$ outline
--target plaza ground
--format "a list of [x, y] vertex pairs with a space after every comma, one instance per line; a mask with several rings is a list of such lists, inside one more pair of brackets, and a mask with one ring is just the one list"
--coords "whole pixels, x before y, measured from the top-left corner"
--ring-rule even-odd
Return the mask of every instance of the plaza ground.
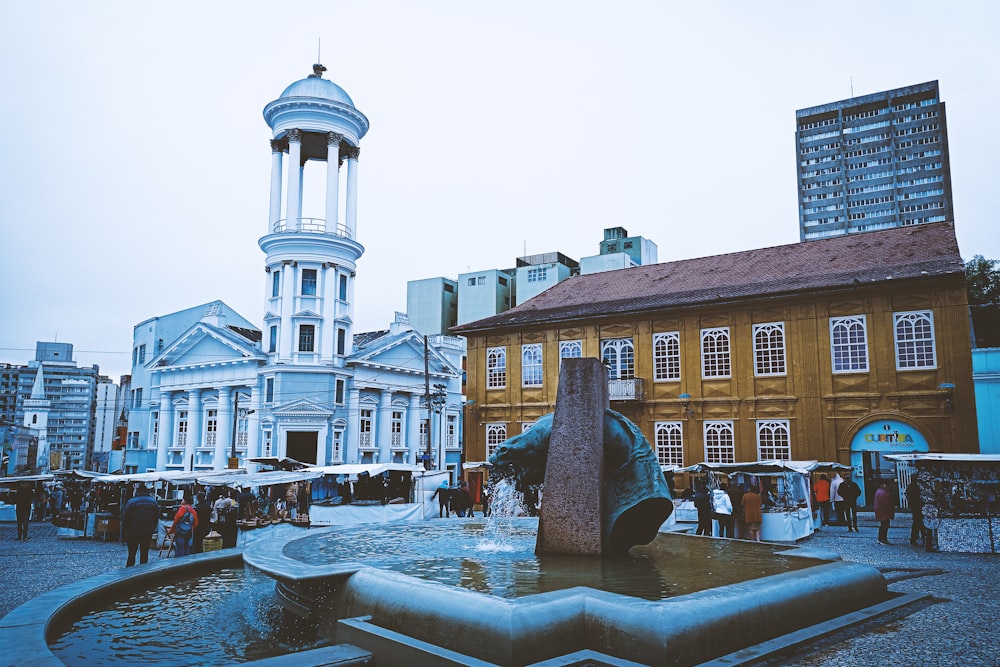
[[[839, 553], [844, 560], [870, 564], [884, 572], [892, 592], [928, 594], [930, 599], [889, 617], [882, 617], [823, 638], [792, 653], [778, 655], [757, 665], [796, 665], [800, 666], [845, 665], [852, 667], [899, 664], [950, 667], [955, 664], [1000, 667], [1000, 623], [997, 618], [996, 594], [1000, 587], [1000, 554], [975, 554], [928, 553], [909, 544], [909, 515], [899, 515], [889, 532], [890, 546], [880, 545], [876, 539], [877, 526], [871, 513], [860, 513], [860, 533], [848, 533], [844, 527], [827, 527], [799, 543]], [[0, 523], [0, 617], [32, 598], [63, 585], [124, 566], [127, 548], [116, 541], [59, 538], [55, 526], [34, 521], [29, 528], [29, 542], [17, 541], [14, 523]], [[159, 558], [155, 550], [150, 553], [150, 561]], [[822, 597], [813, 602], [823, 605]]]

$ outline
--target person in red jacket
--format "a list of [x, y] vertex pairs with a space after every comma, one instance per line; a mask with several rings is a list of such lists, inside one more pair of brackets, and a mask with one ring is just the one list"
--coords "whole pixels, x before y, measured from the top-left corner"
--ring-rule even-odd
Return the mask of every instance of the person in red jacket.
[[742, 498], [742, 503], [744, 518], [751, 541], [760, 541], [760, 534], [762, 521], [761, 498], [756, 487], [751, 485]]
[[831, 509], [830, 483], [826, 474], [821, 474], [819, 479], [814, 483], [813, 488], [817, 503], [821, 513], [822, 521], [822, 525], [827, 525], [832, 514]]
[[874, 496], [874, 508], [875, 518], [880, 524], [878, 535], [878, 542], [882, 544], [890, 545], [887, 536], [891, 521], [894, 517], [894, 509], [893, 495], [888, 489], [888, 483], [882, 480]]
[[193, 534], [198, 525], [198, 515], [192, 504], [192, 497], [190, 492], [185, 492], [182, 503], [175, 515], [170, 531], [175, 537], [176, 557], [190, 555]]

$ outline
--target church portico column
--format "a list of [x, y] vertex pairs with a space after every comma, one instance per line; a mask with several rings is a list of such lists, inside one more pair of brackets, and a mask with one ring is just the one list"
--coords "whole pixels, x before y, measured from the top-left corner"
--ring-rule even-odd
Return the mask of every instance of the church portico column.
[[392, 460], [391, 453], [391, 434], [392, 412], [392, 392], [387, 389], [381, 390], [379, 406], [379, 415], [376, 424], [377, 431], [376, 436], [376, 441], [379, 452], [379, 462], [389, 462]]
[[227, 467], [227, 449], [231, 441], [232, 433], [233, 401], [233, 387], [219, 387], [218, 404], [217, 437], [213, 454], [213, 469], [220, 470]]
[[349, 415], [348, 430], [345, 445], [345, 454], [344, 463], [357, 463], [359, 459], [360, 415], [360, 389], [352, 387], [349, 391], [348, 400], [348, 409]]
[[326, 203], [326, 233], [338, 233], [339, 184], [340, 145], [344, 135], [330, 131], [327, 135], [327, 180]]
[[410, 395], [410, 399], [407, 411], [407, 444], [408, 448], [407, 461], [409, 463], [417, 464], [421, 459], [423, 452], [421, 448], [420, 434], [421, 412], [421, 395], [415, 393]]
[[289, 156], [288, 157], [286, 199], [287, 197], [286, 218], [286, 230], [299, 230], [301, 226], [302, 194], [301, 130], [291, 129], [287, 134]]
[[158, 419], [158, 434], [156, 460], [156, 471], [162, 471], [166, 470], [169, 448], [173, 446], [175, 430], [174, 411], [172, 402], [173, 392], [161, 391]]
[[183, 463], [185, 469], [194, 470], [196, 447], [201, 445], [203, 437], [202, 428], [202, 408], [201, 399], [202, 389], [188, 390], [188, 417], [186, 442]]
[[351, 146], [346, 149], [347, 163], [347, 174], [345, 210], [345, 224], [348, 228], [348, 232], [351, 238], [356, 238], [357, 216], [357, 181], [358, 161], [360, 148]]
[[287, 143], [282, 140], [270, 140], [272, 155], [270, 191], [270, 204], [268, 226], [268, 233], [272, 233], [276, 222], [280, 219], [282, 198], [281, 188], [282, 184], [282, 170], [283, 152]]

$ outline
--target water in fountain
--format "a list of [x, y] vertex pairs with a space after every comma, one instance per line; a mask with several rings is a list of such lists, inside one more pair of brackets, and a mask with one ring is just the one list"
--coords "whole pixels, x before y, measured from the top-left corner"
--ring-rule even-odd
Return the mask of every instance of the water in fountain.
[[529, 513], [523, 502], [523, 495], [516, 488], [516, 482], [512, 477], [495, 481], [491, 480], [489, 484], [490, 513], [486, 520], [482, 530], [482, 535], [476, 546], [477, 551], [488, 553], [509, 553], [515, 551], [516, 547], [511, 542], [511, 535], [513, 531], [512, 519], [525, 516]]

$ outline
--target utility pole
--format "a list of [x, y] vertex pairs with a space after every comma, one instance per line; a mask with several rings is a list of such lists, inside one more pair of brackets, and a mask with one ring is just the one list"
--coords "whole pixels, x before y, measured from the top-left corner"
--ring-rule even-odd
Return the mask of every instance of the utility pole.
[[[237, 437], [237, 432], [239, 413], [239, 392], [237, 389], [234, 393], [234, 399], [233, 420], [231, 436], [231, 452], [228, 464], [228, 469], [238, 469], [238, 461], [236, 445]], [[247, 416], [254, 413], [256, 410], [249, 410], [244, 414]]]
[[429, 350], [428, 335], [423, 335], [424, 349], [424, 363], [425, 385], [425, 402], [427, 409], [427, 443], [425, 465], [425, 470], [430, 470], [432, 465], [432, 449], [433, 445], [432, 430], [432, 411], [430, 391], [429, 372]]

